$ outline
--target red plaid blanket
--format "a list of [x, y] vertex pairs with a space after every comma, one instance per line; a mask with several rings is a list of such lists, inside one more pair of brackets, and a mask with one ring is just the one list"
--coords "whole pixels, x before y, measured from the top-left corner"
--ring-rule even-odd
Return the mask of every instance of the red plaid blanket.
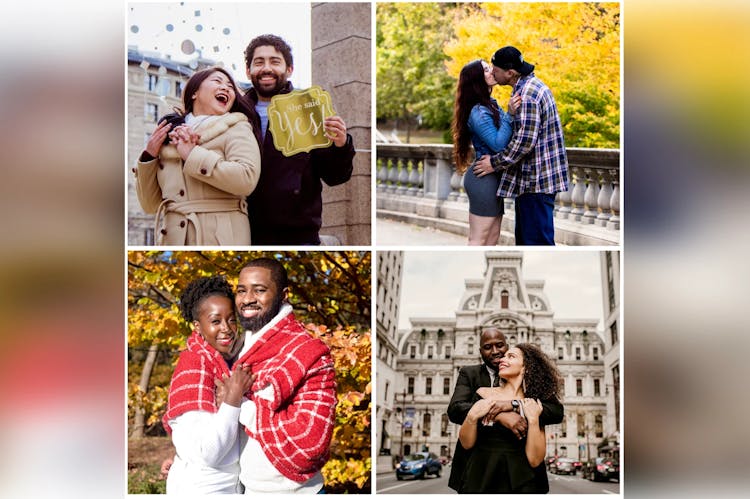
[[256, 433], [252, 433], [246, 428], [246, 432], [260, 443], [268, 459], [282, 475], [297, 482], [302, 482], [312, 477], [327, 462], [335, 418], [336, 395], [334, 366], [328, 347], [320, 340], [312, 337], [290, 312], [273, 327], [266, 331], [238, 361], [251, 364], [252, 371], [257, 376], [252, 391], [260, 390], [269, 384], [273, 386], [275, 398], [272, 402], [259, 397], [253, 397], [257, 407]]
[[194, 331], [187, 341], [187, 350], [181, 352], [171, 380], [169, 394], [167, 411], [163, 417], [163, 425], [170, 435], [172, 430], [167, 422], [182, 414], [194, 410], [201, 410], [213, 413], [217, 411], [215, 403], [215, 389], [214, 378], [220, 378], [222, 374], [230, 374], [227, 364], [219, 352], [209, 345], [199, 334]]

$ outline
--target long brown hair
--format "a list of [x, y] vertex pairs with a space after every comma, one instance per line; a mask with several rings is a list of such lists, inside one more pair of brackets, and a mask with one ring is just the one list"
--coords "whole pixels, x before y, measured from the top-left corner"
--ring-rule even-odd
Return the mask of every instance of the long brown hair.
[[537, 398], [541, 400], [560, 400], [563, 389], [563, 380], [557, 367], [553, 361], [536, 345], [529, 343], [520, 343], [513, 346], [521, 350], [523, 357], [525, 387], [524, 390], [524, 397], [529, 398]]
[[496, 105], [491, 99], [491, 90], [484, 79], [484, 69], [481, 60], [475, 60], [465, 65], [460, 72], [457, 88], [452, 127], [453, 149], [453, 157], [458, 173], [463, 174], [467, 169], [470, 162], [469, 158], [470, 152], [471, 133], [468, 127], [468, 121], [472, 108], [477, 104], [487, 107], [492, 114], [495, 125], [499, 126], [500, 115]]

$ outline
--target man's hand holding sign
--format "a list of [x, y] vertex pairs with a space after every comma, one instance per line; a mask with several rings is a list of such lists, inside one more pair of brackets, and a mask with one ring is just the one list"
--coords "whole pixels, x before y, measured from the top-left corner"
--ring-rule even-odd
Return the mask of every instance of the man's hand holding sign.
[[269, 128], [272, 134], [275, 148], [288, 157], [303, 152], [308, 152], [313, 149], [328, 147], [333, 143], [338, 147], [344, 146], [347, 140], [347, 131], [345, 123], [334, 111], [329, 94], [317, 85], [303, 91], [293, 91], [289, 93], [274, 96], [268, 109]]

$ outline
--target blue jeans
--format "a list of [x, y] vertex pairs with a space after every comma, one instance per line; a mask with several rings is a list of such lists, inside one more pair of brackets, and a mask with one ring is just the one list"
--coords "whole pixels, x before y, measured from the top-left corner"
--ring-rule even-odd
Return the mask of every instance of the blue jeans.
[[524, 193], [515, 198], [515, 245], [555, 245], [554, 238], [554, 228], [553, 215], [555, 194], [535, 193]]

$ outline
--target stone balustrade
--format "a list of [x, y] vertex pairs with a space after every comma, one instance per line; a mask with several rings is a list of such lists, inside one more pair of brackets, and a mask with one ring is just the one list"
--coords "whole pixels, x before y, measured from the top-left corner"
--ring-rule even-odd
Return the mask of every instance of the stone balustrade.
[[[429, 226], [464, 235], [468, 234], [468, 199], [463, 188], [463, 177], [457, 174], [453, 166], [451, 145], [377, 144], [377, 216], [399, 220], [422, 226]], [[556, 195], [555, 212], [556, 243], [560, 244], [583, 245], [620, 245], [620, 150], [613, 149], [567, 148], [570, 190]], [[513, 200], [506, 199], [503, 226], [506, 235], [501, 238], [502, 244], [512, 244]]]

